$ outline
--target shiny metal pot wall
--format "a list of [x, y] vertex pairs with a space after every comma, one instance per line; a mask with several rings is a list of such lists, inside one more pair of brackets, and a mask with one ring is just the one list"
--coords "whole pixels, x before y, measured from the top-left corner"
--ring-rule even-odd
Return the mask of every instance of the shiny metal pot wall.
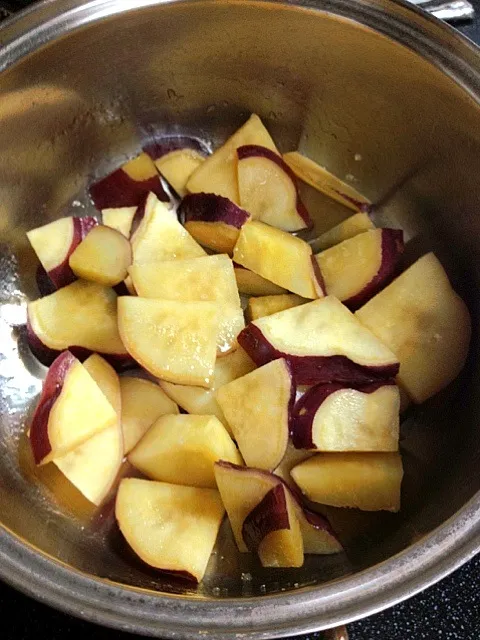
[[[1, 228], [0, 391], [0, 574], [13, 585], [51, 604], [98, 622], [164, 637], [190, 638], [207, 633], [211, 638], [270, 637], [328, 627], [378, 610], [421, 589], [465, 561], [480, 547], [480, 458], [478, 346], [475, 335], [470, 361], [462, 380], [441, 397], [408, 413], [401, 432], [406, 472], [402, 513], [395, 515], [329, 514], [347, 547], [346, 556], [308, 557], [302, 570], [263, 571], [248, 555], [238, 556], [225, 528], [205, 583], [196, 590], [144, 569], [134, 561], [108, 523], [111, 516], [106, 508], [91, 526], [85, 504], [68, 494], [55, 501], [33, 471], [22, 435], [45, 371], [30, 357], [23, 328], [26, 300], [36, 294], [33, 275], [35, 262], [24, 232], [67, 212], [82, 213], [88, 206], [84, 188], [89, 180], [104, 173], [135, 152], [153, 131], [190, 132], [216, 143], [254, 112], [261, 115], [284, 151], [298, 147], [341, 177], [349, 176], [373, 201], [385, 201], [377, 213], [379, 222], [401, 224], [409, 240], [407, 260], [432, 247], [439, 255], [478, 319], [480, 267], [480, 58], [476, 49], [447, 27], [405, 5], [387, 0], [196, 1], [126, 0], [57, 0], [39, 5], [0, 29], [0, 224]], [[304, 197], [321, 231], [348, 214], [307, 189]], [[47, 474], [42, 480], [50, 487], [59, 480]]]

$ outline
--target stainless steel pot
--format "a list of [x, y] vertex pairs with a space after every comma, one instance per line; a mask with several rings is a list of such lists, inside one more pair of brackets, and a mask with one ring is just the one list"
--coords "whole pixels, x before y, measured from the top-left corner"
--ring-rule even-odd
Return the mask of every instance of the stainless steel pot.
[[[480, 311], [480, 57], [476, 47], [450, 29], [409, 6], [390, 0], [93, 0], [50, 0], [15, 18], [0, 30], [0, 224], [1, 230], [0, 355], [0, 573], [8, 582], [32, 596], [79, 616], [111, 626], [169, 638], [267, 638], [327, 628], [378, 611], [421, 590], [468, 560], [480, 547], [480, 428], [479, 345], [475, 334], [470, 361], [461, 380], [440, 397], [409, 412], [401, 428], [406, 472], [402, 513], [394, 515], [329, 512], [348, 552], [340, 557], [309, 557], [301, 570], [265, 571], [250, 558], [236, 554], [225, 526], [205, 584], [197, 590], [145, 570], [131, 558], [109, 522], [108, 510], [94, 517], [72, 492], [54, 500], [47, 487], [59, 480], [43, 472], [42, 483], [29, 461], [23, 433], [44, 374], [27, 349], [24, 329], [26, 300], [36, 295], [33, 275], [35, 262], [24, 231], [68, 212], [81, 213], [90, 207], [84, 191], [89, 180], [107, 171], [138, 149], [153, 131], [198, 133], [212, 142], [222, 139], [252, 112], [259, 112], [284, 150], [299, 147], [342, 177], [346, 176], [381, 206], [377, 210], [378, 221], [402, 225], [409, 240], [406, 261], [433, 247], [477, 319]], [[304, 195], [321, 231], [348, 214], [306, 188]]]

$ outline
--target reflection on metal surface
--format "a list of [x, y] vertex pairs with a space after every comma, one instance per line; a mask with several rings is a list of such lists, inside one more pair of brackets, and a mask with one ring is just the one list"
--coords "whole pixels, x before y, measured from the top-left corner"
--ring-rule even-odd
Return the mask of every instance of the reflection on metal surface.
[[[191, 638], [208, 633], [209, 639], [284, 635], [334, 626], [385, 606], [414, 592], [452, 568], [479, 546], [480, 433], [478, 429], [478, 344], [473, 347], [470, 368], [459, 387], [408, 413], [401, 430], [406, 473], [401, 514], [370, 514], [329, 508], [329, 516], [346, 546], [346, 555], [307, 558], [301, 570], [264, 570], [250, 555], [238, 554], [225, 523], [204, 582], [198, 589], [144, 568], [128, 551], [113, 523], [112, 504], [94, 517], [64, 486], [58, 500], [56, 478], [49, 477], [46, 488], [30, 465], [23, 434], [46, 371], [30, 355], [22, 326], [27, 300], [35, 296], [35, 258], [25, 238], [25, 231], [65, 214], [92, 211], [85, 191], [89, 180], [105, 173], [139, 150], [151, 132], [194, 134], [217, 144], [255, 111], [262, 117], [283, 150], [299, 149], [342, 178], [355, 180], [355, 185], [376, 203], [396, 185], [400, 188], [375, 213], [377, 223], [403, 227], [410, 239], [406, 260], [430, 247], [437, 252], [478, 319], [480, 274], [480, 183], [480, 112], [476, 99], [480, 94], [478, 52], [439, 23], [390, 0], [299, 0], [292, 2], [201, 0], [194, 2], [142, 0], [82, 2], [78, 0], [55, 0], [1, 30], [0, 40], [13, 43], [0, 49], [0, 67], [9, 67], [0, 77], [0, 228], [2, 235], [0, 273], [0, 571], [5, 579], [67, 610], [107, 624], [163, 637]], [[305, 198], [319, 231], [349, 215], [348, 211], [305, 189]], [[468, 508], [447, 525], [443, 524], [472, 498]], [[58, 558], [65, 566], [51, 562], [45, 554]]]
[[407, 0], [419, 6], [426, 11], [436, 16], [438, 18], [448, 21], [471, 20], [475, 14], [474, 6], [467, 0], [453, 0], [449, 1], [429, 0]]

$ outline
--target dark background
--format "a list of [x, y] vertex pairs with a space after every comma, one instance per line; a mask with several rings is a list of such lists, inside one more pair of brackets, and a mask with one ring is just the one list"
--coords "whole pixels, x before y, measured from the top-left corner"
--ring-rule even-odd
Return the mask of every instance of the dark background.
[[[480, 640], [480, 555], [448, 578], [421, 594], [391, 609], [348, 626], [350, 640]], [[0, 635], [1, 640], [33, 640], [42, 639], [59, 640], [70, 635], [87, 636], [89, 640], [132, 640], [140, 637], [102, 628], [55, 611], [17, 592], [0, 582], [0, 610], [1, 614]], [[480, 0], [471, 0], [477, 11], [475, 21], [457, 26], [465, 35], [480, 44]], [[0, 19], [3, 9], [16, 10], [32, 4], [32, 0], [13, 0], [6, 2], [0, 1]], [[297, 637], [301, 640], [321, 640], [322, 633]]]

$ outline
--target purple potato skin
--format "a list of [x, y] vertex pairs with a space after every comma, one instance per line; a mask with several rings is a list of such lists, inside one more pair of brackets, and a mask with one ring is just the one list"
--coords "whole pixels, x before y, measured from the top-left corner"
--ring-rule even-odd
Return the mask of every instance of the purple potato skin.
[[264, 538], [271, 532], [284, 529], [290, 529], [290, 525], [285, 490], [283, 483], [279, 483], [268, 492], [257, 506], [249, 513], [244, 522], [242, 528], [242, 537], [249, 551], [256, 551]]
[[144, 217], [146, 208], [146, 204], [148, 196], [147, 193], [136, 209], [135, 214], [133, 218], [131, 227], [130, 232], [130, 240], [138, 228]]
[[295, 378], [292, 369], [288, 360], [285, 360], [285, 365], [288, 371], [290, 382], [290, 395], [287, 412], [288, 412], [288, 428], [290, 434], [292, 430], [293, 421], [292, 423], [296, 396], [297, 386]]
[[319, 288], [324, 296], [327, 295], [326, 288], [323, 276], [321, 272], [320, 267], [317, 260], [316, 260], [314, 255], [312, 255], [311, 260], [314, 276]]
[[[55, 290], [68, 285], [77, 280], [77, 276], [73, 272], [69, 265], [69, 260], [70, 256], [92, 228], [98, 225], [97, 219], [91, 216], [85, 216], [83, 217], [73, 217], [73, 235], [71, 244], [62, 262], [53, 269], [48, 272], [48, 276], [55, 288]], [[41, 292], [43, 296], [47, 294]]]
[[345, 356], [298, 356], [282, 352], [271, 345], [262, 332], [255, 324], [251, 323], [238, 335], [238, 342], [259, 367], [275, 359], [284, 358], [289, 362], [296, 384], [310, 385], [337, 382], [358, 385], [374, 383], [380, 380], [388, 380], [396, 376], [399, 370], [399, 363], [381, 366], [366, 366], [357, 364]]
[[159, 176], [154, 176], [146, 180], [140, 181], [133, 180], [121, 167], [99, 181], [90, 186], [90, 195], [95, 206], [99, 210], [110, 208], [114, 208], [138, 206], [144, 201], [149, 192], [153, 192], [162, 202], [169, 202], [169, 197], [163, 187]]
[[332, 394], [338, 391], [352, 389], [368, 394], [373, 392], [384, 386], [396, 385], [394, 380], [388, 380], [375, 382], [367, 385], [358, 385], [334, 383], [318, 385], [311, 388], [300, 398], [294, 407], [291, 424], [292, 424], [291, 435], [293, 445], [298, 449], [316, 449], [312, 436], [313, 423], [317, 412], [325, 400]]
[[194, 221], [208, 222], [212, 223], [221, 222], [239, 229], [247, 222], [250, 217], [248, 213], [227, 198], [214, 194], [196, 193], [185, 196], [180, 204], [178, 212], [179, 218], [185, 222]]
[[238, 160], [254, 157], [262, 157], [273, 162], [283, 170], [288, 176], [294, 185], [296, 193], [296, 209], [298, 214], [305, 224], [305, 228], [308, 230], [313, 227], [313, 223], [307, 210], [301, 199], [298, 187], [297, 179], [294, 173], [281, 157], [273, 151], [265, 147], [258, 145], [245, 145], [238, 148], [237, 151]]
[[374, 211], [375, 205], [365, 203], [357, 200], [337, 189], [332, 190], [345, 200], [353, 204], [358, 210], [358, 212], [370, 214]]
[[403, 230], [384, 228], [382, 229], [381, 244], [381, 262], [379, 271], [365, 287], [359, 293], [343, 302], [350, 310], [355, 311], [369, 300], [392, 280], [395, 274], [399, 260], [404, 250]]
[[41, 395], [33, 416], [29, 436], [35, 463], [38, 464], [50, 453], [51, 447], [48, 436], [48, 424], [50, 412], [53, 406], [61, 393], [66, 375], [69, 370], [75, 361], [75, 358], [70, 351], [63, 351], [56, 359], [51, 366], [44, 382]]

